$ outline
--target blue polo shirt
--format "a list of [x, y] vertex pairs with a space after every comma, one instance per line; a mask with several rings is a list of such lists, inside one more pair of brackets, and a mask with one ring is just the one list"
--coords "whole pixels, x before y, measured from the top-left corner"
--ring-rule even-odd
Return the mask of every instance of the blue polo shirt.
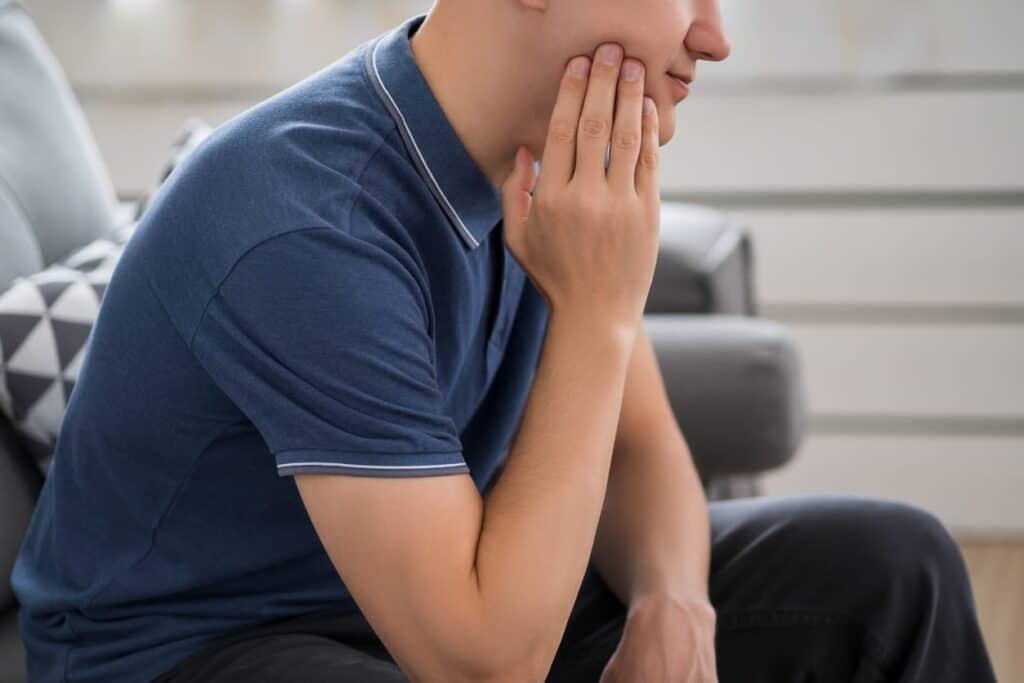
[[165, 182], [125, 249], [107, 290], [57, 442], [54, 460], [13, 574], [32, 681], [145, 681], [216, 638], [272, 620], [312, 613], [357, 610], [316, 535], [290, 475], [309, 472], [376, 477], [468, 475], [485, 494], [519, 423], [548, 322], [544, 300], [503, 244], [500, 194], [469, 156], [414, 61], [408, 40], [426, 17], [421, 14], [359, 46], [341, 59], [225, 123]]

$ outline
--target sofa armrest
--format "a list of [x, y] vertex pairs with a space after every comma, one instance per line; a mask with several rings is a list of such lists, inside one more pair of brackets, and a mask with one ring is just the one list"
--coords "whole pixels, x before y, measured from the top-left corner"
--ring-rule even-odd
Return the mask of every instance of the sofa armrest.
[[22, 449], [10, 423], [0, 416], [0, 578], [0, 614], [13, 605], [14, 599], [9, 580], [15, 560], [34, 508], [38, 494], [43, 482], [42, 476], [29, 460]]
[[806, 410], [800, 368], [794, 342], [785, 328], [777, 323], [748, 317], [667, 314], [645, 316], [645, 325], [654, 345], [671, 405], [703, 481], [726, 475], [755, 473], [782, 465], [793, 457], [802, 439], [806, 425]]
[[676, 202], [663, 202], [661, 206], [661, 221], [657, 262], [645, 312], [650, 313], [699, 313], [755, 316], [757, 311], [753, 272], [754, 249], [747, 230], [723, 213], [710, 207]]

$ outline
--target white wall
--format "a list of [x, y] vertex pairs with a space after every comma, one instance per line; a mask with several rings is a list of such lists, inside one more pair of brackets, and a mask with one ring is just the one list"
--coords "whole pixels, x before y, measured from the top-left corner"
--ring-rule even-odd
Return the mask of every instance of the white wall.
[[767, 478], [767, 492], [781, 494], [822, 491], [890, 496], [927, 506], [962, 533], [1024, 534], [1024, 156], [1024, 6], [1014, 0], [969, 3], [948, 0], [775, 0], [771, 3], [724, 0], [724, 10], [735, 48], [732, 58], [714, 71], [705, 95], [698, 83], [681, 119], [693, 132], [677, 155], [669, 190], [718, 202], [751, 226], [758, 247], [759, 285], [766, 315], [792, 324], [803, 352], [813, 415], [811, 434], [795, 464]]
[[[849, 492], [895, 497], [930, 507], [959, 531], [1024, 535], [1024, 163], [1024, 7], [1016, 0], [771, 0], [721, 0], [734, 52], [724, 64], [702, 64], [691, 96], [681, 107], [677, 140], [665, 150], [664, 196], [720, 205], [751, 226], [758, 251], [758, 285], [765, 315], [792, 325], [802, 350], [813, 416], [811, 433], [795, 464], [766, 479], [768, 493]], [[216, 124], [343, 55], [351, 47], [430, 5], [418, 1], [228, 0], [201, 3], [166, 0], [27, 0], [28, 7], [65, 66], [94, 126], [120, 192], [135, 195], [149, 187], [170, 138], [187, 115], [198, 115]]]

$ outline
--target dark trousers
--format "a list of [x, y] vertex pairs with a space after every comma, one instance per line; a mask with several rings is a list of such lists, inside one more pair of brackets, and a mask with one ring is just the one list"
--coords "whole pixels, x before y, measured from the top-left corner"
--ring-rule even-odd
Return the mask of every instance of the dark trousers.
[[[941, 523], [931, 514], [911, 506], [873, 498], [817, 497], [757, 498], [711, 503], [712, 552], [709, 593], [717, 614], [716, 653], [721, 683], [824, 683], [854, 682], [989, 683], [995, 680], [978, 625], [970, 586], [960, 551]], [[408, 682], [362, 615], [308, 616], [234, 635], [191, 656], [160, 678], [159, 682], [259, 683], [263, 682], [402, 683]], [[586, 572], [547, 683], [596, 683], [622, 636], [625, 608], [590, 565]]]

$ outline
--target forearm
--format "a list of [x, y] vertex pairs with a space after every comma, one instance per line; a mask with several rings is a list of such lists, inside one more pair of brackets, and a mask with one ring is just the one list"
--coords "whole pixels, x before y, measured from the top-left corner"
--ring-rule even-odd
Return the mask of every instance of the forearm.
[[604, 506], [594, 544], [592, 559], [598, 572], [625, 606], [632, 607], [645, 598], [670, 598], [682, 601], [707, 600], [710, 553], [710, 532], [706, 497], [685, 441], [678, 430], [666, 430], [660, 438], [648, 439], [644, 445], [617, 450], [611, 467]]
[[535, 662], [532, 670], [551, 664], [588, 563], [606, 490], [615, 434], [632, 343], [632, 336], [553, 315], [524, 413], [500, 479], [486, 497], [475, 565], [483, 613], [491, 617], [503, 641], [520, 643], [524, 654]]

